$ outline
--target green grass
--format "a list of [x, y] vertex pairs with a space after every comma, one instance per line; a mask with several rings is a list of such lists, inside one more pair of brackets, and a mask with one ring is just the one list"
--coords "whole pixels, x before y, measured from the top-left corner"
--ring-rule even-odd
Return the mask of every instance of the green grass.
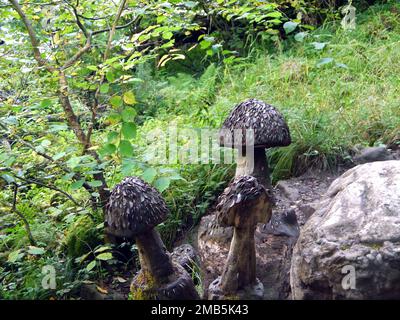
[[[274, 174], [275, 180], [289, 175], [302, 173], [309, 166], [318, 166], [325, 169], [332, 168], [345, 159], [353, 146], [358, 144], [371, 146], [383, 143], [392, 143], [399, 138], [400, 122], [400, 89], [398, 77], [400, 70], [400, 4], [373, 7], [358, 17], [356, 29], [351, 31], [342, 29], [339, 22], [327, 24], [308, 35], [303, 42], [297, 42], [292, 39], [284, 42], [281, 49], [268, 54], [264, 50], [259, 50], [249, 58], [233, 68], [219, 69], [210, 66], [199, 80], [186, 74], [182, 74], [169, 79], [169, 84], [158, 92], [166, 106], [165, 111], [158, 114], [157, 126], [164, 127], [174, 119], [181, 125], [196, 127], [210, 126], [218, 128], [235, 104], [249, 97], [258, 98], [278, 107], [288, 121], [294, 143], [290, 146], [270, 151], [271, 163], [275, 167]], [[314, 48], [313, 42], [326, 43], [321, 51]], [[328, 58], [332, 62], [320, 64]], [[143, 127], [146, 133], [146, 122]]]

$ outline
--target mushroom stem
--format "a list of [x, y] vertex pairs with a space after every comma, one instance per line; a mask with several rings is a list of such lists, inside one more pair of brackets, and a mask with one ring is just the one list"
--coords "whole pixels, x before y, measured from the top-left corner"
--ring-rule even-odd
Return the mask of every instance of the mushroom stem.
[[245, 227], [234, 227], [234, 233], [230, 248], [226, 265], [222, 274], [221, 283], [221, 288], [223, 292], [232, 293], [249, 285], [256, 284], [256, 259], [254, 235], [255, 229], [255, 225], [253, 224], [247, 223]]
[[238, 153], [237, 165], [236, 170], [235, 177], [237, 177], [245, 175], [249, 175], [254, 177], [267, 189], [271, 189], [270, 173], [266, 154], [264, 148], [254, 148], [254, 153], [249, 153], [244, 150], [242, 154]]
[[156, 282], [161, 283], [168, 281], [168, 277], [174, 272], [172, 264], [170, 258], [158, 232], [154, 228], [148, 231], [136, 236], [136, 243], [138, 248], [140, 261], [143, 271], [148, 271], [154, 278]]

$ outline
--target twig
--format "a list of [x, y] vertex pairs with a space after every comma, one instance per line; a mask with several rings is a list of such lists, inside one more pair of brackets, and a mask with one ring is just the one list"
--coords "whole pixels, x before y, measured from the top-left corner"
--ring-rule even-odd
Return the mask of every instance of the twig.
[[14, 177], [23, 181], [30, 184], [34, 184], [50, 189], [58, 192], [64, 195], [76, 205], [79, 206], [79, 203], [70, 195], [66, 192], [54, 186], [48, 185], [45, 184], [45, 183], [35, 180], [33, 180], [29, 179], [14, 175]]
[[[27, 147], [33, 151], [47, 160], [54, 163], [58, 165], [60, 169], [66, 173], [74, 173], [66, 167], [65, 167], [63, 162], [59, 160], [56, 160], [51, 156], [47, 154], [36, 149], [33, 145], [28, 142], [26, 142], [23, 138], [18, 135], [14, 133], [14, 135], [20, 143]], [[91, 195], [94, 191], [92, 187], [86, 182], [85, 183], [84, 181], [83, 186], [85, 189], [90, 195], [92, 207], [94, 209], [96, 209], [96, 198]], [[79, 173], [75, 172], [73, 177], [76, 181], [82, 179], [82, 177]], [[0, 122], [0, 127], [4, 129], [4, 130], [8, 130], [8, 129], [5, 125]]]
[[57, 69], [49, 64], [46, 60], [41, 57], [41, 54], [39, 48], [40, 44], [38, 39], [37, 38], [34, 30], [30, 21], [26, 16], [22, 9], [17, 0], [9, 0], [10, 2], [21, 18], [28, 32], [29, 37], [32, 45], [32, 49], [34, 54], [34, 57], [37, 61], [39, 65], [46, 68], [49, 72], [53, 72], [57, 71]]
[[104, 55], [103, 60], [107, 60], [109, 53], [111, 48], [112, 40], [114, 36], [117, 26], [119, 20], [125, 7], [126, 3], [127, 0], [121, 0], [118, 10], [109, 34], [107, 45]]
[[26, 230], [29, 241], [32, 246], [34, 246], [37, 244], [36, 243], [31, 232], [31, 230], [28, 222], [24, 215], [18, 210], [16, 208], [17, 196], [18, 190], [18, 186], [15, 182], [14, 184], [13, 201], [11, 211], [15, 213], [19, 216], [23, 223]]
[[[116, 25], [115, 30], [118, 30], [126, 28], [130, 26], [136, 22], [137, 21], [137, 17], [129, 22], [123, 25], [117, 26]], [[93, 31], [92, 34], [93, 36], [96, 35], [107, 32], [111, 31], [112, 26], [111, 28], [107, 28], [99, 30]]]
[[[96, 124], [96, 118], [100, 91], [100, 87], [104, 81], [106, 75], [102, 74], [99, 85], [96, 90], [94, 97], [94, 101], [93, 105], [91, 109], [92, 116], [91, 118], [91, 122], [88, 128], [87, 135], [86, 143], [84, 149], [85, 152], [90, 145], [90, 141], [94, 125]], [[121, 0], [117, 13], [112, 26], [110, 30], [106, 47], [103, 57], [103, 61], [106, 61], [110, 52], [113, 38], [116, 30], [118, 22], [121, 16], [126, 4], [126, 0]], [[134, 18], [128, 25], [136, 21]]]

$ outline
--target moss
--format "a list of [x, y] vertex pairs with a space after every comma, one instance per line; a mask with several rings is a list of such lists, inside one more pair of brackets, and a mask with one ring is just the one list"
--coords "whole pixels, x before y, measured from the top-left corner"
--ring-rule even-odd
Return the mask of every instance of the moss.
[[379, 250], [381, 247], [382, 249], [383, 243], [365, 243], [363, 244], [375, 250]]
[[148, 272], [143, 272], [142, 269], [134, 279], [131, 285], [130, 289], [129, 300], [153, 300], [156, 298], [155, 289], [155, 281], [152, 275]]
[[65, 237], [63, 243], [63, 247], [66, 251], [68, 256], [74, 258], [79, 257], [91, 250], [101, 243], [101, 233], [96, 228], [97, 223], [89, 216], [85, 215], [86, 216], [81, 216], [70, 226], [66, 232]]
[[233, 294], [231, 295], [225, 295], [224, 298], [226, 300], [240, 300], [240, 297], [237, 295]]

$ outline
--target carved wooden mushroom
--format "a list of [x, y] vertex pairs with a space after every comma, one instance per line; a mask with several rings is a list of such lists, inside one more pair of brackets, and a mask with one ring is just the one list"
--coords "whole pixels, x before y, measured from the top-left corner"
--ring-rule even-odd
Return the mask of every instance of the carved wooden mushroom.
[[166, 220], [169, 211], [163, 198], [157, 190], [139, 178], [135, 177], [127, 177], [112, 190], [107, 207], [105, 222], [106, 226], [106, 233], [114, 237], [122, 237], [135, 240], [138, 248], [141, 267], [139, 274], [134, 279], [131, 286], [132, 295], [136, 298], [175, 299], [197, 299], [198, 295], [190, 275], [179, 265], [171, 260], [170, 256], [165, 247], [155, 226]]
[[238, 296], [241, 298], [262, 298], [263, 292], [263, 286], [260, 281], [256, 278], [256, 258], [254, 234], [256, 226], [258, 222], [265, 222], [270, 219], [274, 202], [272, 195], [257, 179], [251, 176], [240, 176], [235, 179], [224, 191], [218, 199], [217, 212], [217, 220], [221, 226], [233, 226], [234, 230], [227, 261], [221, 277], [218, 278], [210, 284], [209, 291], [209, 299], [223, 299], [232, 296]]
[[[270, 189], [271, 185], [269, 168], [265, 150], [267, 148], [290, 145], [291, 139], [289, 129], [281, 113], [274, 107], [260, 100], [254, 99], [248, 99], [236, 105], [224, 122], [220, 131], [220, 145], [223, 146], [237, 148], [242, 148], [242, 153], [239, 152], [239, 156], [237, 162], [236, 177], [243, 175], [251, 175], [257, 178], [266, 188]], [[254, 154], [248, 151], [249, 146], [246, 142], [246, 129], [253, 129]], [[237, 141], [234, 140], [235, 130], [242, 133], [242, 139]]]

